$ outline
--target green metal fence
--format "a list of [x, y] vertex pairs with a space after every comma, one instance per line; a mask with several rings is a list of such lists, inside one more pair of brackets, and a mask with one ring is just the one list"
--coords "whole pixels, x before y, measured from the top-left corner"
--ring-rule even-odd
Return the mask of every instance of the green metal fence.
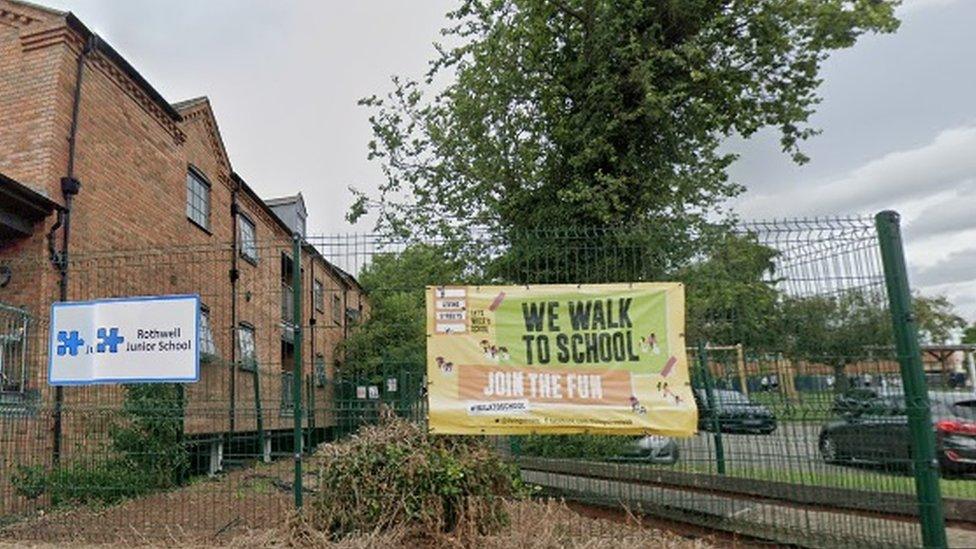
[[69, 299], [197, 292], [206, 308], [210, 352], [198, 384], [66, 388], [61, 402], [46, 384], [47, 308], [58, 292], [48, 263], [19, 257], [2, 260], [15, 275], [0, 301], [30, 316], [21, 365], [4, 362], [4, 371], [28, 372], [16, 390], [0, 392], [0, 539], [102, 541], [218, 539], [243, 530], [281, 524], [296, 508], [328, 487], [302, 485], [309, 475], [303, 463], [319, 444], [345, 437], [391, 413], [420, 423], [426, 418], [423, 287], [434, 283], [581, 283], [680, 280], [687, 286], [689, 361], [700, 414], [698, 435], [688, 438], [535, 435], [497, 440], [499, 450], [521, 466], [523, 479], [551, 495], [772, 541], [809, 546], [975, 546], [969, 525], [976, 520], [976, 481], [966, 476], [976, 403], [971, 383], [945, 388], [921, 361], [896, 216], [885, 213], [873, 219], [792, 220], [690, 229], [677, 225], [592, 229], [550, 229], [493, 234], [472, 230], [447, 240], [353, 234], [259, 243], [246, 263], [232, 245], [76, 253], [70, 261]]

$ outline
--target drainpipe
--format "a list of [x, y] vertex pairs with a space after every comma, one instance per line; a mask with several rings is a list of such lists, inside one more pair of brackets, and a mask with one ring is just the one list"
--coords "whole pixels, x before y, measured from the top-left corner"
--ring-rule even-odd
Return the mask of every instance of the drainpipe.
[[[68, 254], [70, 238], [70, 224], [73, 198], [80, 192], [81, 184], [75, 177], [75, 162], [78, 127], [84, 70], [84, 63], [97, 46], [98, 36], [91, 34], [77, 60], [75, 89], [73, 99], [71, 123], [68, 140], [68, 160], [66, 176], [61, 179], [61, 190], [64, 201], [63, 211], [49, 234], [49, 246], [53, 249], [53, 235], [55, 230], [61, 227], [62, 235], [61, 251], [54, 258], [59, 272], [59, 301], [68, 301], [68, 271], [69, 261]], [[62, 445], [62, 413], [64, 398], [63, 386], [56, 386], [55, 391], [53, 456], [53, 462], [56, 466], [60, 462]]]
[[241, 187], [241, 181], [236, 174], [232, 174], [234, 185], [231, 195], [232, 249], [231, 268], [229, 274], [231, 289], [231, 341], [229, 377], [230, 383], [229, 391], [228, 448], [236, 427], [236, 391], [237, 355], [238, 313], [237, 308], [238, 292], [240, 245], [238, 238], [238, 218], [239, 210], [238, 197]]

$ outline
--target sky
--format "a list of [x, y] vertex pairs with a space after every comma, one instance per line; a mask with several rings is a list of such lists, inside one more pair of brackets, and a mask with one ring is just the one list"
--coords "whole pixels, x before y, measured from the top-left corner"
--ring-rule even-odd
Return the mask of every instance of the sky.
[[[204, 95], [209, 96], [234, 168], [265, 199], [302, 191], [309, 209], [309, 234], [368, 231], [370, 225], [350, 226], [343, 218], [353, 198], [347, 188], [374, 189], [383, 177], [379, 166], [366, 160], [366, 144], [371, 138], [367, 110], [356, 105], [360, 98], [389, 91], [391, 75], [421, 76], [453, 2], [446, 0], [94, 0], [35, 0], [49, 6], [71, 11], [113, 45], [171, 102]], [[899, 10], [903, 23], [896, 35], [865, 36], [854, 48], [835, 53], [823, 66], [822, 103], [811, 121], [824, 132], [803, 145], [812, 161], [800, 167], [779, 151], [776, 131], [764, 131], [749, 140], [729, 139], [724, 148], [740, 155], [730, 174], [748, 189], [733, 205], [745, 219], [871, 213], [890, 208], [902, 213], [913, 286], [930, 295], [946, 294], [971, 321], [976, 317], [976, 218], [971, 201], [976, 189], [976, 46], [976, 0], [906, 0]]]

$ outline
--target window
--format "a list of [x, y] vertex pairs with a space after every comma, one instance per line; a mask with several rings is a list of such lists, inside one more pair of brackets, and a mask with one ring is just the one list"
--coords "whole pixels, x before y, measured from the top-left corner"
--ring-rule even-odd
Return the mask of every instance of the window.
[[342, 300], [338, 294], [334, 294], [332, 301], [332, 315], [333, 319], [336, 324], [342, 324]]
[[240, 253], [242, 257], [256, 264], [258, 257], [256, 239], [256, 228], [254, 223], [245, 216], [241, 215], [238, 217], [239, 227]]
[[314, 378], [317, 387], [324, 387], [327, 382], [327, 373], [324, 355], [318, 354], [315, 359], [314, 366]]
[[255, 341], [255, 331], [253, 326], [241, 323], [238, 328], [238, 348], [240, 365], [241, 369], [253, 371], [257, 370], [257, 361]]
[[315, 309], [320, 312], [325, 313], [325, 292], [323, 283], [318, 280], [314, 280], [313, 285], [313, 297]]
[[204, 176], [191, 167], [187, 173], [186, 186], [187, 184], [187, 217], [194, 223], [203, 229], [209, 231], [210, 229], [210, 211], [211, 207], [210, 198], [210, 185]]
[[205, 307], [201, 307], [200, 312], [200, 330], [199, 335], [200, 339], [199, 343], [201, 356], [202, 360], [211, 360], [217, 357], [217, 355], [210, 318], [210, 311]]
[[[28, 333], [30, 322], [30, 318], [26, 312], [10, 308], [4, 308], [0, 313], [3, 328], [0, 332], [0, 393], [17, 393], [22, 396], [27, 392], [28, 378]], [[4, 406], [0, 400], [0, 416]]]

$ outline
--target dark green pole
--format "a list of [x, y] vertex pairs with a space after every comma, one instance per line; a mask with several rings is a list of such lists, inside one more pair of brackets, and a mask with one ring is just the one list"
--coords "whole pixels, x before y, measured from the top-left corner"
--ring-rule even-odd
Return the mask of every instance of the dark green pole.
[[712, 377], [708, 368], [707, 348], [704, 342], [700, 341], [697, 348], [698, 362], [706, 394], [706, 405], [709, 409], [713, 434], [717, 470], [718, 474], [722, 475], [726, 474], [724, 447], [722, 436], [720, 420], [713, 389]]
[[905, 394], [908, 419], [911, 435], [913, 466], [923, 542], [924, 547], [941, 548], [947, 545], [935, 440], [926, 380], [924, 376], [916, 322], [912, 309], [910, 289], [899, 223], [900, 216], [895, 211], [883, 211], [875, 217], [878, 234], [897, 352]]
[[303, 380], [302, 369], [302, 285], [301, 258], [302, 236], [296, 232], [293, 239], [293, 290], [294, 360], [292, 376], [293, 388], [293, 415], [294, 423], [293, 436], [294, 458], [294, 496], [296, 509], [300, 509], [303, 504], [302, 471], [303, 434], [302, 423], [302, 384]]

